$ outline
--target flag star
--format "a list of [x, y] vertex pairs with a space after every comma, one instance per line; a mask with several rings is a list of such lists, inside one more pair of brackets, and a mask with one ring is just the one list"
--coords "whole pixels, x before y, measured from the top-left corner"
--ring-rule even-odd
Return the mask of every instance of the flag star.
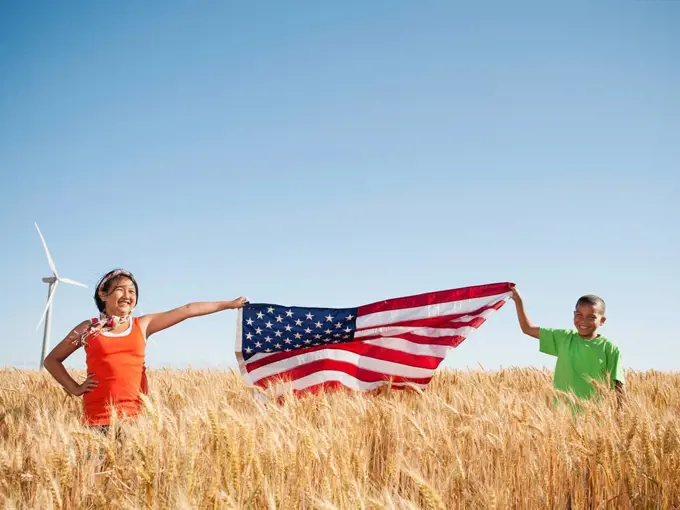
[[324, 332], [328, 335], [330, 335], [332, 332], [332, 330], [328, 329], [327, 328]]
[[320, 340], [322, 336], [318, 334], [316, 334], [315, 333], [314, 338], [318, 340], [319, 338]]
[[249, 347], [245, 349], [246, 353], [250, 353], [252, 352], [252, 348]]
[[281, 331], [277, 330], [276, 332], [275, 330], [275, 336], [277, 337], [281, 337], [282, 335]]
[[289, 317], [292, 317], [293, 315], [293, 314], [292, 310], [288, 309], [290, 310], [286, 311], [286, 315]]
[[332, 322], [333, 318], [330, 314], [326, 316], [327, 323], [328, 322]]
[[261, 341], [260, 343], [259, 341], [255, 343], [255, 347], [258, 348], [262, 347]]
[[262, 333], [262, 329], [258, 327], [259, 328], [255, 328], [257, 329], [255, 330], [258, 335], [260, 335]]
[[265, 341], [271, 343], [272, 339], [270, 336], [266, 336], [268, 337], [265, 337]]
[[351, 320], [355, 317], [351, 314], [347, 316], [346, 319], [347, 320]]
[[336, 340], [332, 343], [339, 343], [340, 341], [341, 340]]
[[272, 313], [274, 312], [274, 308], [270, 306], [269, 308], [268, 306], [268, 313]]
[[296, 325], [298, 326], [302, 326], [302, 320], [298, 319], [295, 322]]
[[263, 319], [264, 315], [262, 312], [258, 312], [257, 314], [257, 318], [261, 320]]
[[314, 343], [314, 346], [318, 346], [321, 345], [321, 344], [317, 342], [318, 343]]
[[246, 336], [248, 340], [252, 340], [253, 336], [252, 333], [247, 333]]
[[285, 351], [285, 352], [289, 352], [292, 350], [290, 348], [286, 348]]
[[277, 343], [276, 345], [275, 343], [275, 348], [278, 349], [279, 349], [283, 346], [279, 343]]
[[304, 333], [311, 334], [312, 330], [310, 328], [306, 328], [304, 331], [306, 332]]
[[282, 319], [281, 315], [279, 315], [276, 317], [276, 321], [278, 322], [282, 322], [283, 321], [283, 317]]
[[296, 344], [295, 346], [294, 344], [294, 348], [298, 349], [302, 346], [300, 344]]
[[266, 327], [268, 328], [272, 328], [273, 324], [269, 321], [266, 323]]
[[333, 334], [334, 339], [335, 338], [338, 338], [342, 336], [338, 333], [337, 333]]
[[306, 344], [311, 344], [312, 342], [311, 340], [307, 339], [303, 342]]
[[342, 323], [340, 322], [339, 322], [335, 325], [336, 329], [338, 329], [342, 327]]
[[249, 326], [253, 325], [254, 321], [250, 318], [248, 318], [247, 321], [246, 321]]
[[324, 338], [323, 341], [325, 342], [329, 342], [332, 340], [329, 338]]
[[292, 329], [293, 328], [289, 325], [287, 325], [283, 328], [288, 332], [290, 332]]
[[265, 352], [270, 353], [272, 352], [272, 349], [271, 348], [267, 348], [265, 351]]
[[350, 335], [344, 335], [343, 338], [345, 339], [349, 339], [350, 337]]
[[352, 329], [348, 327], [343, 330], [347, 333], [351, 333], [352, 331]]
[[287, 344], [291, 344], [292, 342], [293, 341], [289, 338], [287, 338], [283, 341]]
[[295, 333], [294, 337], [297, 339], [299, 339], [303, 336], [299, 333]]
[[315, 324], [315, 326], [318, 328], [320, 328], [324, 325], [320, 322], [318, 320]]
[[311, 321], [313, 318], [313, 314], [312, 314], [308, 312], [306, 315], [306, 318]]

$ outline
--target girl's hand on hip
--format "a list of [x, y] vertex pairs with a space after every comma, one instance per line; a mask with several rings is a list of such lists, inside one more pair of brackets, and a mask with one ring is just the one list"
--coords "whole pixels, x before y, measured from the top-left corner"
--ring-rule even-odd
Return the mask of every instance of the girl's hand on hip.
[[97, 387], [99, 381], [93, 380], [94, 374], [88, 374], [87, 378], [81, 384], [77, 386], [76, 390], [72, 393], [76, 396], [80, 396], [92, 390]]

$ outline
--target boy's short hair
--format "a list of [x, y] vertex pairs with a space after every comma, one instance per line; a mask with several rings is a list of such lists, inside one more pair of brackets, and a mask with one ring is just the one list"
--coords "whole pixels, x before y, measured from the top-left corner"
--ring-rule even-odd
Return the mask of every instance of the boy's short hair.
[[576, 307], [583, 304], [589, 305], [594, 307], [598, 307], [601, 311], [602, 315], [605, 315], [606, 310], [606, 306], [604, 300], [598, 296], [590, 294], [580, 297], [576, 303]]

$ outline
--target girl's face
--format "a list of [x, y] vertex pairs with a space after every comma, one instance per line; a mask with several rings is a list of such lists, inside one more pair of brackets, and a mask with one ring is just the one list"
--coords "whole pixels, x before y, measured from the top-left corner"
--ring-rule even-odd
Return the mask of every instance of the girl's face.
[[137, 297], [134, 283], [127, 277], [122, 276], [117, 278], [111, 283], [106, 292], [102, 290], [99, 291], [99, 295], [105, 304], [105, 308], [107, 315], [124, 316], [131, 314], [137, 302]]

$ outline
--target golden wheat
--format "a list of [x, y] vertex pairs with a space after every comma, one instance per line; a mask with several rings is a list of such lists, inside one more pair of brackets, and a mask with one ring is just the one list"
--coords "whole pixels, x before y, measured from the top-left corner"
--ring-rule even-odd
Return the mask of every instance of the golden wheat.
[[680, 375], [654, 372], [629, 373], [625, 406], [619, 411], [612, 393], [603, 392], [600, 400], [575, 413], [567, 406], [554, 406], [550, 371], [525, 369], [439, 373], [424, 392], [388, 390], [370, 395], [337, 392], [300, 399], [289, 397], [282, 403], [264, 399], [233, 372], [153, 370], [150, 374], [150, 392], [144, 415], [137, 423], [116, 422], [106, 437], [80, 426], [80, 400], [69, 396], [45, 373], [0, 370], [0, 503], [3, 508], [249, 508], [278, 509], [537, 508], [560, 507], [625, 508], [641, 507], [672, 508], [680, 507]]

